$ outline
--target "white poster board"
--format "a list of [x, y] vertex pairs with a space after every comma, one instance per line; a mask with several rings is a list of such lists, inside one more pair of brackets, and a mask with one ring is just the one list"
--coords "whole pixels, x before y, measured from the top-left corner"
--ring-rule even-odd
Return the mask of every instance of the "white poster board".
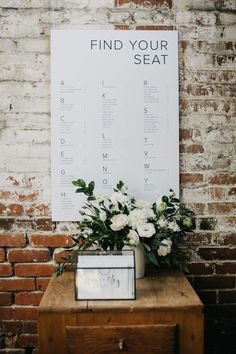
[[51, 34], [51, 104], [52, 122], [51, 127], [52, 157], [52, 220], [57, 221], [74, 221], [79, 219], [79, 209], [81, 205], [81, 195], [75, 194], [75, 189], [71, 181], [82, 177], [86, 182], [94, 180], [96, 184], [95, 193], [108, 195], [119, 180], [123, 180], [129, 188], [129, 192], [137, 198], [153, 202], [172, 188], [178, 193], [179, 185], [179, 122], [178, 99], [178, 43], [176, 31], [142, 31], [84, 30], [53, 30]]

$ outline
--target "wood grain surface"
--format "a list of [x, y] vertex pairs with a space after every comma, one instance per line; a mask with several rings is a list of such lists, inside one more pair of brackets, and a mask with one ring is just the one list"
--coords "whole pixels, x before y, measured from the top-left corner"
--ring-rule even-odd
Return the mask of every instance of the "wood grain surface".
[[123, 352], [133, 354], [175, 354], [176, 342], [175, 334], [176, 330], [176, 325], [134, 325], [132, 326], [92, 326], [66, 327], [66, 334], [68, 349], [68, 354], [104, 354], [119, 353]]

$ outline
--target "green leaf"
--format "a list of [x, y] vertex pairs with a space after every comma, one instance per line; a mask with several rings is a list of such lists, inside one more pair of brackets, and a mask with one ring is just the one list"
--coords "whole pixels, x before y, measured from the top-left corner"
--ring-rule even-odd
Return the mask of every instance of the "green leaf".
[[79, 180], [72, 181], [72, 184], [75, 186], [82, 187], [80, 188], [85, 188], [86, 186], [86, 184], [84, 180], [82, 179], [77, 179]]
[[116, 186], [118, 190], [121, 190], [124, 186], [124, 182], [120, 180], [117, 184]]
[[93, 192], [95, 187], [95, 183], [96, 182], [92, 181], [88, 184], [88, 191], [91, 196], [93, 195]]
[[84, 191], [84, 189], [82, 188], [77, 188], [75, 192], [76, 193], [83, 193]]
[[169, 199], [167, 196], [162, 196], [161, 201], [162, 199], [162, 202], [168, 203]]
[[147, 256], [148, 260], [152, 263], [157, 266], [159, 266], [159, 263], [153, 251], [149, 252], [148, 251]]

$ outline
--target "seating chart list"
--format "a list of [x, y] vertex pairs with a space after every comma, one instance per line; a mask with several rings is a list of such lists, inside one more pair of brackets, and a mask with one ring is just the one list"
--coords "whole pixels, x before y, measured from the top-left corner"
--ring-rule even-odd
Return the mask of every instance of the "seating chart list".
[[82, 194], [76, 194], [72, 181], [81, 177], [87, 182], [95, 180], [97, 194], [109, 194], [120, 179], [129, 187], [129, 192], [137, 198], [153, 202], [172, 188], [178, 193], [179, 185], [179, 134], [178, 89], [178, 44], [176, 31], [140, 31], [86, 30], [53, 30], [51, 34], [51, 128], [52, 204], [52, 220], [57, 221], [75, 221], [79, 219], [79, 210], [83, 202]]

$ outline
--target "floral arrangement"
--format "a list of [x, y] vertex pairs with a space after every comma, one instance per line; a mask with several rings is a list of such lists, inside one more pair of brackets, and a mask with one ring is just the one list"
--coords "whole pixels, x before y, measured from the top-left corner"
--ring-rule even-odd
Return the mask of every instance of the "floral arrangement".
[[164, 264], [178, 268], [181, 270], [186, 271], [183, 252], [180, 246], [187, 231], [191, 231], [192, 226], [191, 211], [183, 206], [176, 197], [174, 191], [170, 190], [169, 196], [164, 196], [158, 201], [152, 204], [141, 200], [137, 200], [128, 194], [127, 189], [123, 182], [119, 181], [110, 196], [94, 195], [95, 184], [93, 181], [87, 184], [82, 178], [72, 182], [76, 189], [76, 193], [83, 193], [86, 197], [86, 201], [80, 211], [82, 217], [78, 224], [78, 235], [73, 237], [73, 245], [67, 248], [69, 254], [65, 259], [65, 263], [61, 263], [56, 271], [58, 275], [62, 274], [67, 264], [73, 263], [73, 257], [70, 253], [79, 250], [121, 250], [124, 246], [135, 247], [141, 243], [144, 246], [147, 260], [160, 268]]

